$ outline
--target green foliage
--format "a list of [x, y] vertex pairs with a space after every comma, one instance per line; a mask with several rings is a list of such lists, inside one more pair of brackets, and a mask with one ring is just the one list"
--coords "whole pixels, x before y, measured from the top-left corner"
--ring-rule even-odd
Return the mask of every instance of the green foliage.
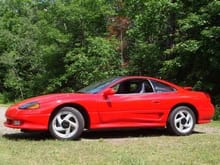
[[4, 102], [4, 98], [3, 94], [0, 93], [0, 104], [3, 104]]
[[117, 42], [113, 40], [109, 40], [99, 37], [96, 37], [92, 38], [88, 38], [86, 42], [88, 46], [81, 48], [76, 48], [74, 49], [66, 55], [65, 60], [66, 66], [65, 64], [66, 71], [64, 76], [72, 82], [74, 82], [75, 86], [78, 88], [89, 84], [95, 81], [97, 81], [104, 78], [121, 75], [125, 72], [121, 67], [120, 63], [119, 54], [115, 49], [115, 42]]
[[158, 69], [161, 64], [160, 57], [161, 50], [158, 50], [158, 46], [155, 44], [144, 44], [143, 42], [139, 42], [137, 41], [134, 46], [132, 52], [133, 53], [131, 57], [130, 56], [129, 70], [132, 74], [139, 75], [157, 75]]
[[[220, 11], [218, 7], [219, 1], [203, 1], [201, 2], [194, 2], [193, 4], [189, 4], [189, 2], [185, 2], [179, 3], [180, 11], [176, 13], [176, 26], [174, 42], [175, 43], [172, 47], [167, 49], [165, 52], [168, 58], [164, 61], [163, 66], [160, 70], [162, 74], [166, 76], [167, 78], [172, 79], [179, 83], [184, 84], [192, 84], [194, 88], [200, 90], [204, 90], [210, 93], [215, 96], [218, 95], [219, 91], [218, 85], [219, 81], [216, 77], [218, 76], [219, 72], [220, 61], [219, 54], [219, 26], [219, 15]], [[214, 103], [219, 102], [215, 98]]]
[[214, 120], [219, 120], [220, 118], [220, 106], [218, 105], [216, 105], [215, 108], [215, 113], [213, 119]]

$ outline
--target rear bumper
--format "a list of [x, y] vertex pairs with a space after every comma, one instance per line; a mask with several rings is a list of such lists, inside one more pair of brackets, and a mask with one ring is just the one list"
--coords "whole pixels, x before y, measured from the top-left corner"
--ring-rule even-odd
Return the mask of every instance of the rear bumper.
[[213, 120], [199, 120], [197, 124], [202, 124], [209, 123]]
[[209, 106], [203, 107], [200, 111], [198, 118], [197, 124], [202, 124], [209, 123], [211, 122], [213, 117], [214, 117], [215, 109], [213, 105], [211, 103]]

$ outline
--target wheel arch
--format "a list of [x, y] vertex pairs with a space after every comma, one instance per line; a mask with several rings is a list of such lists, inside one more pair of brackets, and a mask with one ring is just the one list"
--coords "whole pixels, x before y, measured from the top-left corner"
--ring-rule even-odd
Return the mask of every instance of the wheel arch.
[[77, 109], [82, 115], [85, 121], [85, 127], [87, 130], [90, 126], [90, 118], [88, 113], [86, 109], [86, 107], [85, 109], [82, 105], [74, 103], [64, 103], [66, 104], [62, 104], [58, 106], [54, 109], [50, 115], [49, 121], [48, 124], [48, 128], [49, 126], [49, 125], [53, 117], [61, 108], [66, 107], [72, 107]]
[[192, 110], [194, 114], [196, 119], [196, 123], [198, 123], [198, 112], [195, 106], [189, 103], [179, 103], [175, 105], [171, 108], [171, 109], [168, 115], [168, 119], [169, 117], [171, 112], [176, 108], [180, 106], [184, 106], [188, 107]]

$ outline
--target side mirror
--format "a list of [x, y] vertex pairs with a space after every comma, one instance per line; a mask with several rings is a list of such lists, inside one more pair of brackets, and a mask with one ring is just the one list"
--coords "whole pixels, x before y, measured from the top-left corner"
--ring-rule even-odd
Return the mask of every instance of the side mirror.
[[110, 95], [113, 95], [117, 92], [115, 90], [111, 88], [108, 88], [103, 91], [103, 95], [106, 97]]

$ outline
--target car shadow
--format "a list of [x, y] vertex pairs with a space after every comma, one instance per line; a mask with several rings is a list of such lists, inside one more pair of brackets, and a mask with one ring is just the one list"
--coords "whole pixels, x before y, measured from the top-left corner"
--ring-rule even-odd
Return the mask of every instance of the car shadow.
[[3, 135], [4, 138], [11, 140], [16, 140], [14, 141], [23, 140], [30, 140], [37, 141], [46, 140], [53, 139], [49, 133], [50, 132], [40, 131], [36, 131], [32, 132], [21, 132], [6, 134]]
[[161, 136], [169, 136], [169, 133], [164, 129], [159, 128], [153, 129], [148, 129], [144, 128], [146, 129], [122, 129], [104, 130], [86, 131], [82, 134], [82, 138], [87, 139], [101, 139], [99, 138], [108, 139], [112, 139], [133, 138], [144, 137]]
[[[157, 128], [151, 129], [152, 128], [146, 129], [147, 128], [143, 129], [123, 129], [103, 130], [98, 130], [88, 131], [84, 131], [79, 140], [87, 139], [88, 140], [108, 139], [116, 139], [135, 138], [151, 137], [168, 136], [173, 136], [165, 129], [161, 128]], [[8, 139], [17, 141], [20, 140], [31, 140], [36, 141], [47, 140], [51, 140], [55, 139], [48, 133], [50, 132], [44, 132], [41, 131], [37, 132], [23, 132], [7, 134], [4, 134], [3, 137]], [[193, 134], [204, 134], [204, 132], [202, 132], [194, 131]]]

